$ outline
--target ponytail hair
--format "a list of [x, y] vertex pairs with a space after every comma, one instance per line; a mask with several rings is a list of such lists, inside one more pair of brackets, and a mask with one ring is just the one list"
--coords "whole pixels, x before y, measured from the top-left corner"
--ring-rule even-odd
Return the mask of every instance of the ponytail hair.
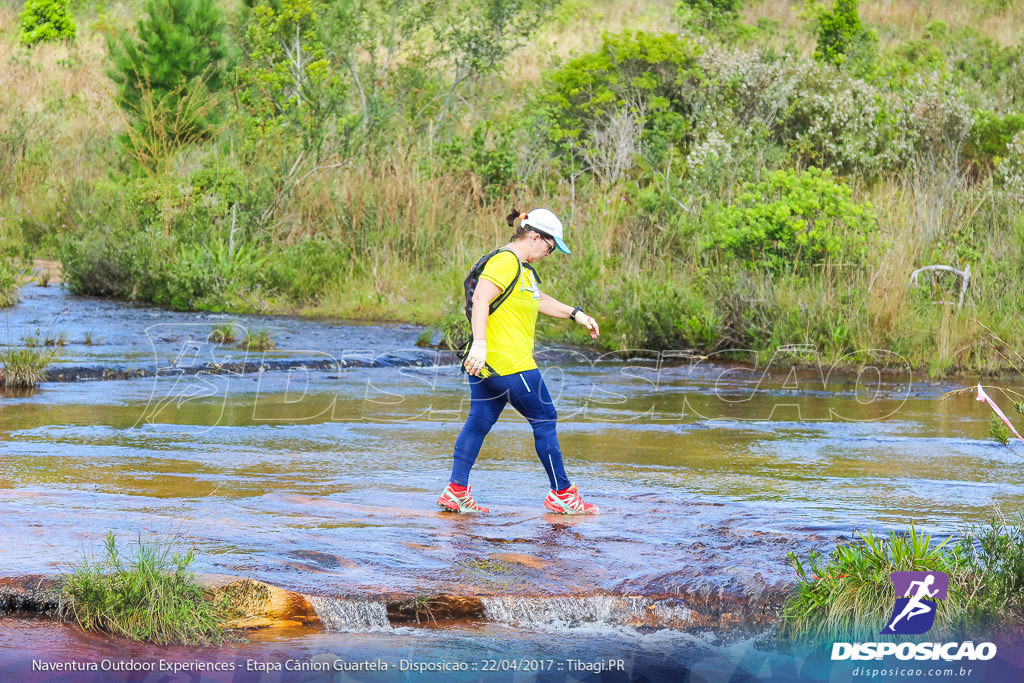
[[511, 236], [509, 242], [514, 241], [522, 237], [533, 229], [520, 223], [527, 218], [527, 212], [513, 208], [511, 212], [505, 219], [509, 227], [516, 227], [516, 232]]
[[513, 208], [506, 218], [507, 225], [510, 227], [514, 226], [516, 220], [520, 221], [524, 220], [527, 216], [527, 212]]

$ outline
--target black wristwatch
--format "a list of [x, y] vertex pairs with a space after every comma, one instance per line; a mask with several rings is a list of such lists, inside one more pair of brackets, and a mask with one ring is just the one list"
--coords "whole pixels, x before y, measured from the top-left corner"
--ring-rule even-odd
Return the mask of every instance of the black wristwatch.
[[569, 319], [575, 322], [575, 316], [577, 312], [583, 312], [583, 310], [580, 306], [576, 306], [570, 314]]

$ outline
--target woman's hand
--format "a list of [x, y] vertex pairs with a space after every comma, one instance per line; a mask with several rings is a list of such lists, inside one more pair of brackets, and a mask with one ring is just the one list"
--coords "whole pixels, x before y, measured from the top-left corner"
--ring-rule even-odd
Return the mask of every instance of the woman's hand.
[[577, 311], [574, 316], [574, 321], [583, 326], [589, 331], [592, 339], [597, 339], [600, 333], [599, 331], [599, 327], [595, 319], [582, 311]]
[[475, 376], [479, 376], [486, 363], [487, 349], [486, 340], [474, 339], [472, 342], [464, 362], [464, 366], [468, 374]]

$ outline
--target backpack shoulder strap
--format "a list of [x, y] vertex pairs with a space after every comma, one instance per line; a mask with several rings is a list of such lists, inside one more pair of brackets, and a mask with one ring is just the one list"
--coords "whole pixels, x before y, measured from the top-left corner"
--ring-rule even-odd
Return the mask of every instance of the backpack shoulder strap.
[[503, 251], [511, 252], [516, 259], [517, 267], [517, 272], [515, 277], [507, 287], [502, 291], [500, 295], [491, 302], [489, 308], [489, 314], [493, 314], [500, 306], [513, 293], [515, 284], [521, 276], [522, 270], [522, 265], [517, 255], [509, 249], [503, 248], [496, 251], [494, 255]]
[[541, 279], [539, 275], [532, 265], [527, 263], [528, 264], [523, 264], [532, 273], [535, 281], [538, 285], [541, 283]]

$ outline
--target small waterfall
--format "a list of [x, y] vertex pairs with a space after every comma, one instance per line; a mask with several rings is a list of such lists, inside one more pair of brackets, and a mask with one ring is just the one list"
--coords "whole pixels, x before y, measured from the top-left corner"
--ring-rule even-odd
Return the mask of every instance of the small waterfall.
[[310, 602], [320, 619], [328, 630], [342, 632], [363, 632], [391, 630], [384, 601], [372, 600], [307, 596]]
[[539, 625], [567, 626], [571, 627], [592, 624], [611, 624], [654, 627], [659, 628], [683, 628], [695, 625], [695, 614], [676, 600], [658, 601], [637, 597], [599, 595], [582, 597], [527, 598], [521, 597], [483, 597], [484, 615], [487, 620], [520, 626]]

